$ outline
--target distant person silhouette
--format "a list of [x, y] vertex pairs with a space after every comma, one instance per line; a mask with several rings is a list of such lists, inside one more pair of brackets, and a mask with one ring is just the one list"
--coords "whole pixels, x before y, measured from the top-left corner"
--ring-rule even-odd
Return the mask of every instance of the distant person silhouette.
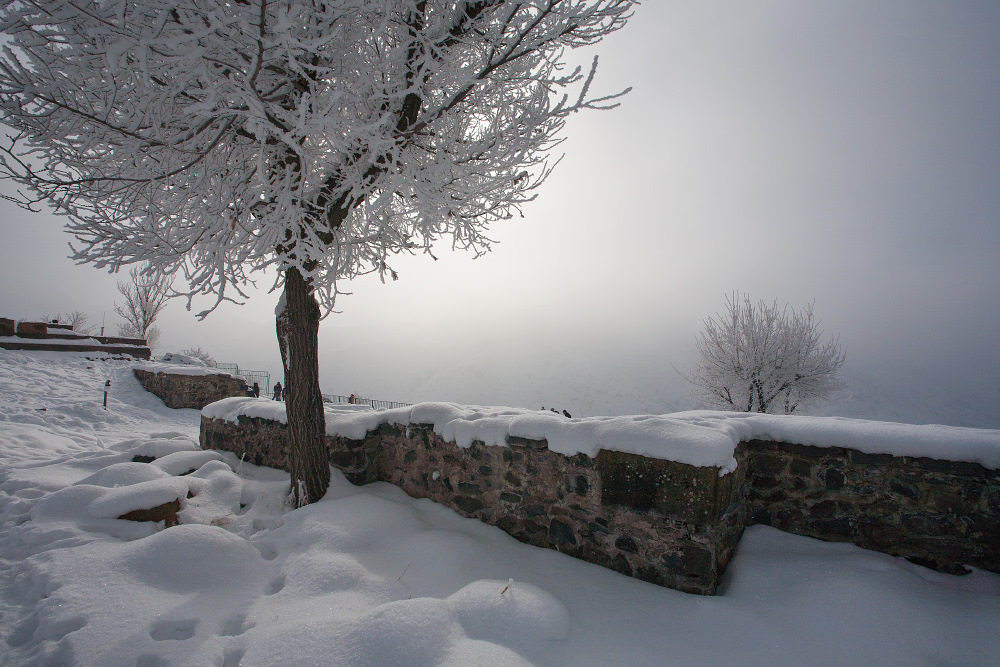
[[283, 391], [281, 383], [277, 382], [273, 388], [273, 399], [277, 401], [281, 401], [283, 397], [282, 395]]
[[260, 394], [260, 387], [258, 382], [254, 382], [252, 389], [253, 396], [259, 398]]

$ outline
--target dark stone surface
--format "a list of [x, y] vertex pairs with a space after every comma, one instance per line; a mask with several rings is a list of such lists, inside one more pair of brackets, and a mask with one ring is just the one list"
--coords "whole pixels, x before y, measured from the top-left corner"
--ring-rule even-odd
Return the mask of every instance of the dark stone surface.
[[789, 472], [793, 475], [801, 477], [810, 477], [812, 473], [813, 464], [809, 461], [798, 459], [792, 459], [789, 465]]
[[826, 488], [832, 490], [838, 490], [843, 488], [846, 480], [844, 473], [835, 468], [829, 468], [824, 473], [824, 480]]
[[468, 514], [472, 514], [482, 509], [485, 505], [481, 500], [474, 498], [463, 496], [455, 496], [452, 502], [460, 509]]
[[623, 535], [616, 539], [615, 544], [616, 548], [620, 549], [620, 550], [635, 554], [639, 552], [638, 546], [633, 538], [627, 535]]
[[549, 538], [557, 545], [572, 544], [576, 544], [576, 537], [574, 532], [570, 525], [558, 519], [554, 519], [550, 522], [549, 531]]
[[1000, 495], [1000, 481], [996, 472], [974, 463], [868, 453], [837, 447], [823, 448], [754, 440], [745, 445], [755, 470], [758, 457], [764, 457], [764, 469], [776, 469], [775, 457], [787, 459], [787, 472], [774, 477], [752, 476], [749, 481], [749, 523], [763, 523], [791, 532], [827, 540], [853, 542], [861, 546], [931, 564], [942, 572], [957, 572], [967, 565], [1000, 572], [1000, 537], [1000, 512], [989, 500]]
[[890, 491], [915, 501], [919, 499], [919, 492], [915, 487], [904, 484], [894, 479], [889, 482]]

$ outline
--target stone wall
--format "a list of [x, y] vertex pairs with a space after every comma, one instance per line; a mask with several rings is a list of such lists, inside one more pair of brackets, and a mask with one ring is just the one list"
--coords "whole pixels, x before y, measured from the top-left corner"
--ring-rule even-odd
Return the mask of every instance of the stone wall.
[[832, 541], [849, 541], [866, 548], [904, 557], [944, 572], [965, 573], [964, 564], [1000, 572], [1000, 473], [975, 463], [864, 453], [856, 450], [837, 447], [818, 447], [754, 440], [745, 444], [749, 457], [749, 522], [771, 525], [785, 531]]
[[[825, 540], [850, 541], [948, 572], [963, 572], [965, 563], [1000, 573], [1000, 480], [997, 473], [976, 464], [870, 454], [837, 447], [823, 448], [753, 440], [736, 447], [737, 470], [720, 477], [718, 467], [699, 467], [602, 449], [594, 459], [585, 455], [567, 456], [549, 451], [546, 441], [508, 437], [508, 446], [489, 446], [475, 442], [466, 449], [445, 441], [428, 425], [383, 425], [360, 440], [327, 436], [330, 460], [355, 485], [386, 480], [416, 498], [430, 498], [462, 514], [499, 527], [523, 542], [554, 549], [647, 581], [688, 592], [714, 594], [746, 525], [761, 523]], [[238, 423], [201, 418], [201, 446], [233, 452], [253, 463], [287, 469], [287, 430], [283, 424], [241, 416]]]
[[133, 372], [144, 389], [160, 398], [169, 408], [186, 408], [201, 409], [210, 403], [230, 397], [247, 395], [247, 385], [242, 379], [223, 374], [197, 375], [168, 374], [163, 372], [153, 372], [136, 368]]
[[[428, 425], [382, 425], [363, 440], [326, 437], [331, 460], [355, 485], [382, 480], [397, 485], [413, 497], [432, 499], [462, 514], [499, 527], [522, 542], [554, 549], [641, 579], [683, 591], [706, 594], [714, 593], [744, 527], [742, 471], [719, 478], [719, 468], [703, 468], [603, 450], [595, 459], [581, 454], [569, 457], [548, 450], [546, 441], [510, 438], [507, 446], [488, 446], [478, 442], [465, 449], [444, 440]], [[253, 463], [287, 469], [287, 430], [283, 424], [241, 416], [238, 423], [202, 418], [201, 439], [202, 447], [231, 451]]]
[[17, 322], [8, 318], [0, 318], [0, 349], [32, 351], [79, 352], [109, 356], [126, 355], [142, 359], [150, 359], [151, 352], [145, 339], [110, 337], [73, 332], [71, 325], [54, 322]]

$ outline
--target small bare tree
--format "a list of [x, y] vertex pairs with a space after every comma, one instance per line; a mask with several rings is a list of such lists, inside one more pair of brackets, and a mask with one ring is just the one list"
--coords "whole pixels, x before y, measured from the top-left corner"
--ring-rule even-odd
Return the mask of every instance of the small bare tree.
[[166, 304], [172, 280], [167, 276], [134, 267], [129, 272], [129, 281], [118, 281], [118, 290], [124, 298], [124, 303], [115, 305], [114, 310], [125, 322], [119, 326], [119, 334], [124, 337], [146, 339], [149, 348], [156, 348], [160, 334], [159, 329], [154, 326], [154, 322]]
[[749, 297], [736, 293], [727, 299], [727, 310], [707, 320], [697, 342], [701, 360], [688, 380], [695, 384], [700, 395], [719, 408], [732, 411], [793, 414], [802, 404], [824, 399], [841, 386], [836, 374], [845, 361], [845, 352], [836, 339], [825, 341], [811, 303], [800, 311], [763, 302], [752, 303]]
[[46, 322], [58, 321], [70, 325], [73, 331], [83, 334], [91, 334], [94, 329], [94, 325], [89, 324], [89, 316], [85, 313], [81, 311], [73, 311], [66, 314], [58, 313], [54, 315], [48, 314], [44, 315], [42, 319]]

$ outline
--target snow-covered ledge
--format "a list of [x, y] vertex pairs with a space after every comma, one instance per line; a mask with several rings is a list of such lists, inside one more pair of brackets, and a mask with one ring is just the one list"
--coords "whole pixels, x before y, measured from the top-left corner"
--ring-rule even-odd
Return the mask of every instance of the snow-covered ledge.
[[[824, 539], [849, 541], [955, 573], [966, 564], [1000, 572], [1000, 431], [887, 423], [835, 418], [797, 417], [698, 411], [665, 415], [571, 419], [549, 412], [425, 402], [405, 408], [378, 412], [353, 406], [328, 407], [326, 417], [331, 462], [356, 483], [387, 480], [416, 497], [428, 497], [461, 513], [500, 527], [523, 541], [556, 549], [652, 582], [691, 592], [714, 593], [745, 525], [761, 523]], [[255, 399], [231, 398], [206, 406], [202, 413], [202, 446], [233, 451], [257, 463], [285, 467], [286, 442], [284, 404]]]

